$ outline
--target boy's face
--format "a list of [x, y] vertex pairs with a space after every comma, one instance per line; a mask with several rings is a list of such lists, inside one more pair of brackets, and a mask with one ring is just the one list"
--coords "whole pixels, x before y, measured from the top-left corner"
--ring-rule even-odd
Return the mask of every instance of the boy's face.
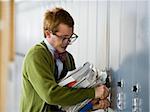
[[54, 34], [50, 33], [50, 37], [49, 41], [52, 46], [59, 52], [61, 53], [66, 51], [67, 46], [68, 46], [70, 41], [69, 40], [70, 36], [71, 37], [73, 33], [73, 28], [68, 26], [69, 25], [61, 24], [58, 26], [58, 32], [55, 33], [57, 34]]

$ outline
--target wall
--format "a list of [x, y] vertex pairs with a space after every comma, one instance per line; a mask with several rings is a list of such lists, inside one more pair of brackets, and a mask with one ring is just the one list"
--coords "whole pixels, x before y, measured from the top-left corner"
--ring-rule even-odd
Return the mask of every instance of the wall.
[[[31, 2], [29, 5], [29, 2], [24, 2], [18, 3], [18, 4], [16, 8], [16, 24], [16, 28], [17, 34], [16, 32], [16, 37], [23, 37], [21, 38], [16, 38], [16, 42], [18, 42], [16, 45], [17, 52], [26, 54], [27, 49], [37, 42], [42, 40], [43, 38], [42, 25], [42, 20], [45, 10], [49, 9], [55, 6], [62, 6], [71, 13], [75, 20], [75, 31], [79, 36], [78, 40], [73, 45], [68, 48], [68, 50], [72, 52], [76, 60], [78, 66], [88, 60], [100, 67], [105, 67], [106, 59], [106, 43], [107, 17], [106, 19], [107, 13], [107, 2], [94, 2], [90, 1], [90, 2], [81, 1], [74, 2], [76, 1], [64, 2], [57, 2], [54, 1], [50, 2]], [[31, 27], [31, 23], [37, 29], [35, 30]], [[20, 30], [23, 25], [25, 30]], [[97, 47], [100, 49], [93, 50]], [[35, 8], [30, 8], [34, 5]], [[23, 18], [24, 19], [26, 20], [22, 22]], [[22, 42], [20, 41], [25, 40]], [[82, 45], [82, 47], [79, 46]], [[25, 48], [23, 47], [26, 46]], [[103, 50], [98, 50], [101, 49]], [[86, 51], [86, 56], [85, 54]]]

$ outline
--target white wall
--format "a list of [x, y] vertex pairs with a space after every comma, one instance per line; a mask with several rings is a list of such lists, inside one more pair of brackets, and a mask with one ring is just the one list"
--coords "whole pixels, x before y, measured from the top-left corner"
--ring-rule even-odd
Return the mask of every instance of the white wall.
[[[44, 13], [46, 10], [51, 8], [55, 6], [62, 7], [71, 13], [75, 21], [75, 31], [79, 36], [78, 40], [71, 46], [67, 49], [74, 55], [76, 62], [77, 66], [81, 65], [82, 64], [88, 60], [94, 64], [98, 65], [97, 66], [102, 68], [106, 66], [105, 64], [106, 62], [106, 44], [107, 16], [107, 2], [89, 1], [63, 1], [65, 2], [59, 1], [54, 1], [50, 2], [21, 2], [16, 4], [16, 32], [16, 37], [22, 37], [20, 38], [16, 38], [17, 44], [16, 46], [17, 52], [24, 53], [34, 44], [38, 41], [42, 41], [43, 37], [42, 26], [42, 21]], [[30, 7], [35, 7], [33, 8]]]

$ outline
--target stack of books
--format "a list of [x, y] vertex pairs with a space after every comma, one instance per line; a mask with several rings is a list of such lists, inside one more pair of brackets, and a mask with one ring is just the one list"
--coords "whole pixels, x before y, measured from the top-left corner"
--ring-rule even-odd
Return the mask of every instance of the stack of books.
[[[96, 68], [91, 64], [88, 62], [87, 61], [84, 65], [72, 71], [69, 71], [67, 74], [59, 83], [60, 86], [66, 86], [76, 88], [87, 88], [94, 87], [98, 85], [106, 84], [106, 81], [108, 77], [108, 74], [106, 70], [100, 70]], [[84, 101], [83, 102], [73, 106], [65, 107], [63, 109], [68, 112], [86, 112], [89, 108], [89, 111], [92, 107], [92, 105], [91, 100], [93, 99], [89, 99]]]

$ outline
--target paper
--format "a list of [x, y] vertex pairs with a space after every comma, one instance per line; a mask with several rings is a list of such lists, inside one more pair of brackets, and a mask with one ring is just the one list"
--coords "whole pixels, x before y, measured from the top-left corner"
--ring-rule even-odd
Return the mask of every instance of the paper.
[[[93, 66], [93, 65], [88, 62], [86, 62], [83, 66], [76, 69], [72, 71], [68, 72], [68, 73], [59, 83], [60, 86], [66, 86], [76, 88], [82, 88], [80, 87], [85, 88], [94, 87], [101, 84], [105, 84], [106, 83], [106, 79], [108, 75], [106, 71], [107, 70], [101, 70], [101, 71], [94, 67]], [[83, 102], [72, 106], [62, 108], [66, 111], [69, 112], [77, 112], [87, 104], [91, 99], [88, 99], [84, 101]]]

